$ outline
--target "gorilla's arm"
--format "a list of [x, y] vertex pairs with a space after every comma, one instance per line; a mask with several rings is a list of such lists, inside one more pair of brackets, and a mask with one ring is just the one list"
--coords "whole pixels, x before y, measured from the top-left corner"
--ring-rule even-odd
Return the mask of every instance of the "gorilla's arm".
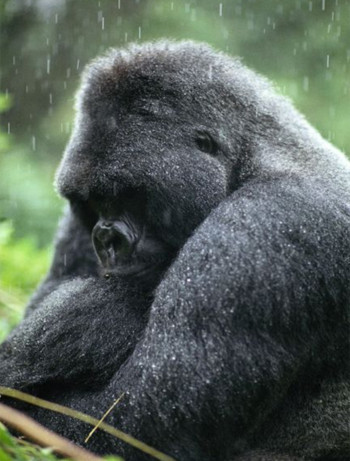
[[[99, 417], [121, 393], [127, 392], [110, 422], [116, 426], [180, 459], [226, 459], [225, 455], [241, 448], [241, 442], [278, 405], [292, 383], [297, 382], [299, 375], [317, 377], [323, 367], [342, 362], [348, 334], [344, 311], [349, 294], [345, 289], [350, 263], [343, 259], [343, 251], [350, 252], [350, 218], [324, 190], [301, 180], [283, 179], [247, 184], [219, 206], [197, 230], [184, 247], [160, 285], [150, 312], [139, 330], [135, 319], [135, 336], [131, 327], [129, 354], [137, 340], [135, 351], [126, 362], [118, 361], [118, 329], [128, 329], [129, 303], [124, 316], [117, 313], [113, 291], [109, 294], [105, 284], [103, 302], [99, 303], [94, 290], [86, 290], [95, 300], [89, 303], [80, 292], [75, 303], [55, 303], [41, 316], [39, 311], [34, 312], [8, 341], [4, 351], [11, 355], [12, 344], [17, 350], [14, 359], [18, 373], [14, 373], [11, 358], [1, 373], [1, 383], [17, 386], [63, 380], [65, 384], [72, 384], [70, 392], [57, 393], [54, 386], [50, 391], [55, 400]], [[36, 416], [43, 423], [80, 443], [85, 430], [79, 424], [38, 409]], [[129, 447], [116, 447], [116, 440], [100, 433], [91, 438], [91, 448], [103, 453], [121, 451], [129, 460], [142, 458]], [[116, 370], [106, 388], [81, 394], [81, 382], [99, 374], [108, 379], [110, 369]], [[9, 384], [6, 380], [9, 365], [16, 378]], [[111, 342], [111, 324], [117, 328]]]
[[[240, 440], [256, 427], [279, 403], [291, 384], [297, 382], [300, 375], [316, 377], [323, 367], [341, 361], [348, 332], [341, 306], [345, 306], [349, 293], [344, 290], [349, 269], [349, 261], [345, 264], [341, 252], [350, 250], [349, 217], [322, 189], [302, 181], [284, 178], [277, 180], [248, 184], [219, 206], [199, 228], [185, 246], [158, 289], [144, 337], [123, 369], [116, 373], [100, 401], [106, 401], [126, 390], [131, 398], [114, 416], [113, 424], [181, 459], [225, 459], [225, 453], [231, 453], [228, 441], [237, 449]], [[95, 448], [100, 451], [112, 449], [101, 440], [95, 439]], [[88, 410], [89, 402], [80, 401], [83, 409]], [[162, 426], [167, 433], [166, 437], [158, 435]], [[136, 459], [126, 450], [127, 459]], [[169, 441], [162, 447], [161, 440]]]
[[0, 347], [0, 384], [23, 390], [33, 390], [37, 393], [41, 386], [49, 384], [52, 394], [64, 384], [68, 387], [93, 389], [107, 381], [131, 353], [147, 321], [147, 312], [152, 299], [139, 288], [123, 279], [111, 276], [109, 280], [94, 278], [84, 279], [76, 278], [61, 284], [59, 288], [46, 297], [33, 313], [18, 326]]
[[42, 300], [58, 287], [61, 283], [79, 276], [92, 276], [97, 275], [97, 260], [93, 248], [91, 240], [91, 233], [88, 229], [72, 211], [68, 205], [61, 220], [56, 238], [54, 257], [49, 273], [33, 295], [27, 307], [26, 315], [28, 315], [39, 306]]

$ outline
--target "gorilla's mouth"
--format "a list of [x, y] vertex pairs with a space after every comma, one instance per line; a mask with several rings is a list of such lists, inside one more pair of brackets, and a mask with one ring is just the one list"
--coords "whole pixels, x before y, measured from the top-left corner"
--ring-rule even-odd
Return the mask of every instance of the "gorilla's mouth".
[[129, 213], [125, 213], [114, 220], [100, 218], [92, 230], [92, 239], [94, 248], [97, 256], [102, 266], [107, 273], [112, 273], [120, 275], [137, 275], [141, 276], [150, 271], [159, 270], [167, 266], [175, 255], [174, 250], [164, 242], [154, 236], [148, 229], [146, 225], [142, 225], [137, 221], [136, 217]]
[[106, 273], [112, 273], [120, 275], [137, 275], [142, 276], [150, 272], [158, 272], [165, 269], [171, 262], [176, 253], [175, 249], [159, 237], [150, 227], [145, 218], [145, 210], [138, 212], [134, 206], [131, 211], [124, 211], [114, 218], [110, 217], [106, 218], [102, 216], [96, 223], [92, 230], [92, 241], [94, 249], [102, 267]]
[[161, 272], [170, 265], [180, 246], [176, 242], [165, 240], [168, 234], [168, 227], [172, 224], [169, 220], [162, 226], [153, 219], [154, 211], [150, 211], [146, 190], [126, 190], [116, 196], [104, 198], [96, 196], [96, 198], [90, 196], [89, 200], [84, 202], [71, 200], [71, 204], [73, 211], [91, 233], [94, 250], [102, 268], [105, 273], [114, 273], [120, 275], [141, 275]]
[[130, 262], [136, 252], [136, 246], [141, 237], [141, 234], [139, 230], [134, 224], [134, 220], [126, 214], [125, 215], [115, 220], [100, 218], [94, 227], [92, 233], [92, 238], [93, 244], [96, 254], [102, 265], [105, 269], [111, 270], [119, 266]]

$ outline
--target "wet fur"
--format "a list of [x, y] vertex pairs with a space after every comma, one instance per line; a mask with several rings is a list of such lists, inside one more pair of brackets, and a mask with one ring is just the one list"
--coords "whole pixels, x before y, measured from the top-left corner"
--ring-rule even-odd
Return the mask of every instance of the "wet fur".
[[[46, 279], [33, 296], [26, 317], [0, 348], [0, 384], [18, 388], [100, 417], [118, 396], [126, 394], [107, 422], [181, 460], [344, 460], [350, 457], [348, 426], [349, 405], [350, 209], [350, 165], [342, 154], [324, 140], [285, 99], [276, 93], [267, 81], [233, 59], [199, 43], [162, 41], [115, 50], [93, 62], [85, 72], [77, 100], [77, 117], [75, 129], [56, 177], [58, 190], [70, 203], [58, 231], [54, 261]], [[131, 190], [148, 198], [144, 218], [154, 240], [164, 243], [161, 266], [150, 265], [139, 279], [118, 272], [104, 279], [93, 250], [90, 236], [96, 217], [89, 201], [115, 201], [122, 206]], [[81, 444], [89, 430], [83, 423], [32, 407], [23, 409], [47, 426]], [[128, 460], [142, 460], [144, 455], [98, 430], [86, 446], [99, 453], [120, 453]], [[202, 131], [209, 132], [217, 144], [214, 156], [201, 151], [195, 141]]]

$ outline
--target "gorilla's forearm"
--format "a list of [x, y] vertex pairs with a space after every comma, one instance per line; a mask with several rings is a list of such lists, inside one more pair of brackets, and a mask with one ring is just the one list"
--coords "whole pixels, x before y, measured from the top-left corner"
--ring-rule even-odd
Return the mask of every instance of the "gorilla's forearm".
[[[299, 372], [315, 377], [321, 369], [339, 358], [334, 356], [336, 338], [332, 337], [333, 322], [339, 322], [339, 306], [349, 293], [344, 293], [344, 282], [349, 267], [339, 272], [337, 245], [349, 236], [348, 218], [338, 208], [328, 209], [316, 184], [312, 199], [306, 195], [304, 186], [290, 180], [287, 185], [277, 181], [243, 188], [232, 200], [222, 204], [204, 223], [186, 245], [158, 290], [144, 337], [121, 373], [116, 372], [106, 393], [114, 395], [127, 390], [131, 399], [122, 411], [116, 413], [113, 423], [143, 440], [157, 445], [157, 436], [152, 431], [152, 420], [158, 420], [157, 425], [166, 424], [177, 442], [163, 448], [181, 459], [192, 459], [180, 434], [195, 443], [196, 437], [210, 427], [213, 440], [226, 440], [225, 451], [232, 453], [227, 445], [228, 441], [238, 448], [242, 437], [246, 437], [285, 397], [289, 386], [299, 379]], [[224, 452], [220, 453], [220, 444], [216, 443], [208, 447], [196, 446], [194, 459], [225, 459]], [[331, 218], [338, 223], [331, 235], [324, 224]], [[317, 244], [320, 238], [325, 243], [321, 249]], [[216, 233], [212, 233], [212, 224], [216, 222]], [[322, 340], [329, 337], [326, 349]], [[338, 279], [331, 277], [336, 269]], [[181, 420], [181, 430], [176, 426]]]
[[33, 386], [42, 385], [48, 382], [54, 381], [52, 388], [61, 384], [92, 387], [105, 382], [120, 366], [133, 349], [147, 320], [147, 311], [152, 299], [149, 295], [123, 280], [112, 277], [107, 280], [99, 278], [82, 279], [78, 278], [61, 284], [58, 289], [46, 297], [32, 314], [20, 324], [0, 347], [0, 384], [21, 389], [29, 389]]

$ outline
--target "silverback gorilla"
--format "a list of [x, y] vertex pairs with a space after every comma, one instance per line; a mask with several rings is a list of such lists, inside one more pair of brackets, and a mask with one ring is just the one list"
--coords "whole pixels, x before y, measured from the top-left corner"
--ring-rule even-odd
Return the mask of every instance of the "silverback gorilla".
[[[350, 409], [349, 361], [350, 255], [350, 164], [342, 154], [319, 135], [283, 96], [276, 94], [268, 82], [235, 60], [200, 43], [163, 41], [114, 50], [96, 60], [86, 69], [78, 96], [76, 126], [57, 174], [57, 188], [70, 204], [59, 227], [52, 267], [28, 306], [26, 318], [0, 347], [0, 383], [100, 417], [123, 392], [123, 398], [107, 422], [182, 461], [237, 460], [346, 460], [350, 455], [348, 416]], [[85, 424], [35, 407], [19, 406], [43, 424], [82, 445], [89, 429]], [[141, 452], [98, 430], [86, 446], [96, 453], [121, 453], [127, 461], [150, 459]]]

